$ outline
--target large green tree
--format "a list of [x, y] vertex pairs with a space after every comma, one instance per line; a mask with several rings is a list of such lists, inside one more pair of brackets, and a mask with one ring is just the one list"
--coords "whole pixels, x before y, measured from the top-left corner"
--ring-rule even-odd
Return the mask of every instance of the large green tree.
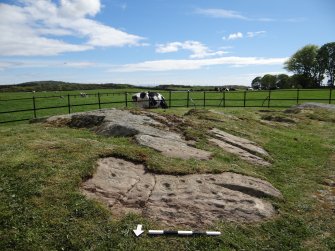
[[335, 66], [335, 42], [331, 42], [331, 43], [324, 44], [318, 51], [318, 53], [317, 58], [322, 71], [326, 74], [329, 79], [329, 85], [333, 87], [334, 86]]
[[276, 87], [282, 89], [287, 89], [292, 87], [292, 83], [289, 76], [285, 74], [281, 74], [277, 75], [277, 78]]
[[263, 78], [259, 76], [257, 77], [252, 80], [251, 86], [252, 88], [258, 90], [256, 89], [261, 89], [261, 79]]
[[276, 76], [269, 74], [267, 74], [262, 77], [261, 82], [262, 89], [275, 89], [276, 87]]
[[290, 77], [290, 80], [292, 88], [303, 88], [313, 86], [313, 80], [310, 78], [309, 78], [304, 75], [300, 74], [295, 74]]
[[321, 67], [317, 59], [318, 51], [318, 46], [314, 45], [306, 45], [289, 58], [285, 63], [285, 69], [299, 75], [301, 75], [309, 81], [302, 83], [302, 87], [306, 88], [307, 87], [319, 87], [322, 81], [323, 77], [323, 72]]

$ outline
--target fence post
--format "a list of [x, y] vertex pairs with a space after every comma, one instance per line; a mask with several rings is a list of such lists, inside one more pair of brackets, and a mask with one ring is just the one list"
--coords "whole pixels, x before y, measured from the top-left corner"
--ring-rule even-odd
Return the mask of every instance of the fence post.
[[189, 108], [189, 89], [187, 92], [187, 108]]
[[203, 107], [206, 107], [206, 91], [204, 91], [203, 102]]
[[36, 115], [36, 105], [35, 96], [33, 96], [33, 106], [34, 118], [38, 117]]
[[332, 86], [330, 86], [329, 97], [329, 104], [331, 104], [332, 98]]
[[246, 107], [246, 91], [244, 91], [244, 107]]
[[98, 99], [99, 109], [101, 109], [101, 103], [100, 96], [100, 92], [98, 92]]
[[128, 94], [129, 93], [125, 92], [125, 102], [127, 108], [128, 106]]
[[226, 107], [225, 100], [226, 102], [226, 96], [225, 98], [226, 95], [224, 90], [223, 93], [223, 103], [224, 105], [222, 106]]
[[298, 87], [297, 92], [297, 96], [296, 101], [298, 105], [299, 103], [299, 97], [300, 89]]
[[169, 94], [169, 107], [171, 107], [171, 101], [172, 95], [172, 91], [170, 89]]
[[70, 115], [71, 111], [71, 107], [70, 98], [70, 94], [68, 94], [68, 112]]
[[268, 98], [269, 96], [268, 103], [268, 109], [270, 107], [271, 95], [271, 89], [269, 89], [269, 94]]

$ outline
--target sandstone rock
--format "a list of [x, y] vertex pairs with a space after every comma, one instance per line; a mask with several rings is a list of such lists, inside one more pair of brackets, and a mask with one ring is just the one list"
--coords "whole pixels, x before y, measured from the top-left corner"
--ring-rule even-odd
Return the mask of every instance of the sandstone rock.
[[300, 104], [292, 107], [292, 108], [287, 109], [288, 113], [289, 111], [290, 113], [291, 109], [298, 109], [302, 110], [303, 109], [320, 108], [324, 109], [335, 110], [335, 105], [333, 104], [318, 103], [314, 102], [308, 102], [306, 103]]
[[194, 158], [203, 160], [205, 159], [209, 159], [211, 155], [209, 152], [189, 146], [187, 141], [183, 139], [181, 135], [171, 131], [164, 125], [149, 116], [133, 114], [126, 110], [108, 109], [101, 110], [66, 115], [49, 117], [46, 122], [56, 124], [60, 121], [64, 125], [81, 128], [90, 128], [98, 134], [106, 136], [129, 137], [135, 136], [138, 142], [142, 145], [150, 147], [158, 151], [167, 156], [171, 157], [187, 159]]
[[233, 135], [218, 129], [214, 128], [210, 131], [216, 138], [217, 138], [234, 146], [238, 147], [247, 151], [251, 153], [258, 154], [265, 156], [269, 156], [269, 154], [262, 148], [258, 146], [253, 142], [249, 140], [239, 137]]
[[269, 157], [269, 154], [262, 148], [258, 146], [253, 142], [249, 140], [235, 136], [215, 128], [209, 131], [216, 138], [210, 138], [209, 141], [215, 144], [220, 147], [227, 152], [237, 155], [242, 159], [249, 162], [253, 164], [267, 166], [271, 165], [269, 162], [258, 156], [259, 155]]
[[142, 134], [138, 134], [135, 138], [139, 144], [147, 146], [152, 148], [160, 152], [165, 156], [178, 158], [187, 159], [193, 158], [201, 160], [206, 160], [210, 159], [211, 155], [209, 152], [189, 146], [183, 141], [177, 141], [172, 139], [161, 137], [155, 137], [148, 135]]
[[214, 138], [210, 138], [209, 141], [214, 143], [225, 151], [236, 155], [242, 159], [253, 164], [258, 165], [268, 166], [271, 165], [271, 164], [263, 159], [262, 158], [250, 153], [249, 152], [242, 149], [233, 145], [229, 144], [225, 142]]
[[129, 137], [134, 136], [140, 132], [134, 127], [130, 125], [123, 124], [105, 123], [104, 124], [96, 129], [95, 132], [100, 135], [109, 136], [125, 137]]
[[281, 193], [268, 182], [255, 178], [228, 172], [220, 174], [197, 174], [183, 176], [161, 175], [147, 173], [143, 165], [138, 165], [122, 160], [114, 158], [106, 158], [98, 160], [97, 172], [92, 178], [83, 183], [82, 190], [88, 197], [98, 199], [106, 203], [114, 214], [122, 215], [128, 212], [136, 212], [169, 226], [182, 225], [197, 227], [222, 220], [226, 221], [251, 222], [266, 219], [277, 213], [270, 202], [261, 198], [266, 197], [281, 198]]

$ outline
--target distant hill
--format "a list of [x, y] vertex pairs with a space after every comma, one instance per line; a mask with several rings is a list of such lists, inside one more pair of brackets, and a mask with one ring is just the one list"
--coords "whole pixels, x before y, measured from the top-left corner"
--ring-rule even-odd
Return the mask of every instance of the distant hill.
[[214, 86], [201, 86], [179, 85], [160, 85], [152, 87], [146, 87], [136, 86], [128, 84], [117, 84], [113, 83], [97, 84], [93, 84], [74, 83], [59, 81], [53, 81], [36, 81], [28, 82], [12, 85], [0, 85], [0, 92], [30, 92], [34, 91], [38, 92], [43, 91], [60, 91], [83, 90], [106, 89], [122, 89], [129, 88], [144, 89], [151, 90], [149, 89], [164, 90], [183, 90], [206, 91], [213, 91], [220, 87], [226, 87], [238, 89], [245, 89], [245, 86], [230, 85]]
[[127, 84], [116, 84], [112, 83], [100, 84], [91, 84], [73, 83], [58, 81], [35, 81], [31, 82], [27, 82], [14, 85], [0, 85], [0, 92], [16, 92], [47, 91], [62, 91], [81, 90], [104, 89], [116, 89], [131, 88], [135, 88], [135, 86]]

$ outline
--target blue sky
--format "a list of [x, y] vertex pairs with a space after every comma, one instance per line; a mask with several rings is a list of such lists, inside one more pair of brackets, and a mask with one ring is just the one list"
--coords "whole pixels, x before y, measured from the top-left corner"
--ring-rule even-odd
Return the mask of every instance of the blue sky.
[[174, 84], [201, 85], [231, 85], [235, 84], [250, 85], [253, 78], [268, 73], [272, 74], [287, 73], [283, 68], [283, 62], [299, 49], [308, 44], [314, 44], [321, 46], [326, 43], [335, 41], [335, 0], [161, 0], [0, 0], [0, 84], [11, 84], [39, 80], [55, 80], [86, 83], [126, 83], [138, 85]]

